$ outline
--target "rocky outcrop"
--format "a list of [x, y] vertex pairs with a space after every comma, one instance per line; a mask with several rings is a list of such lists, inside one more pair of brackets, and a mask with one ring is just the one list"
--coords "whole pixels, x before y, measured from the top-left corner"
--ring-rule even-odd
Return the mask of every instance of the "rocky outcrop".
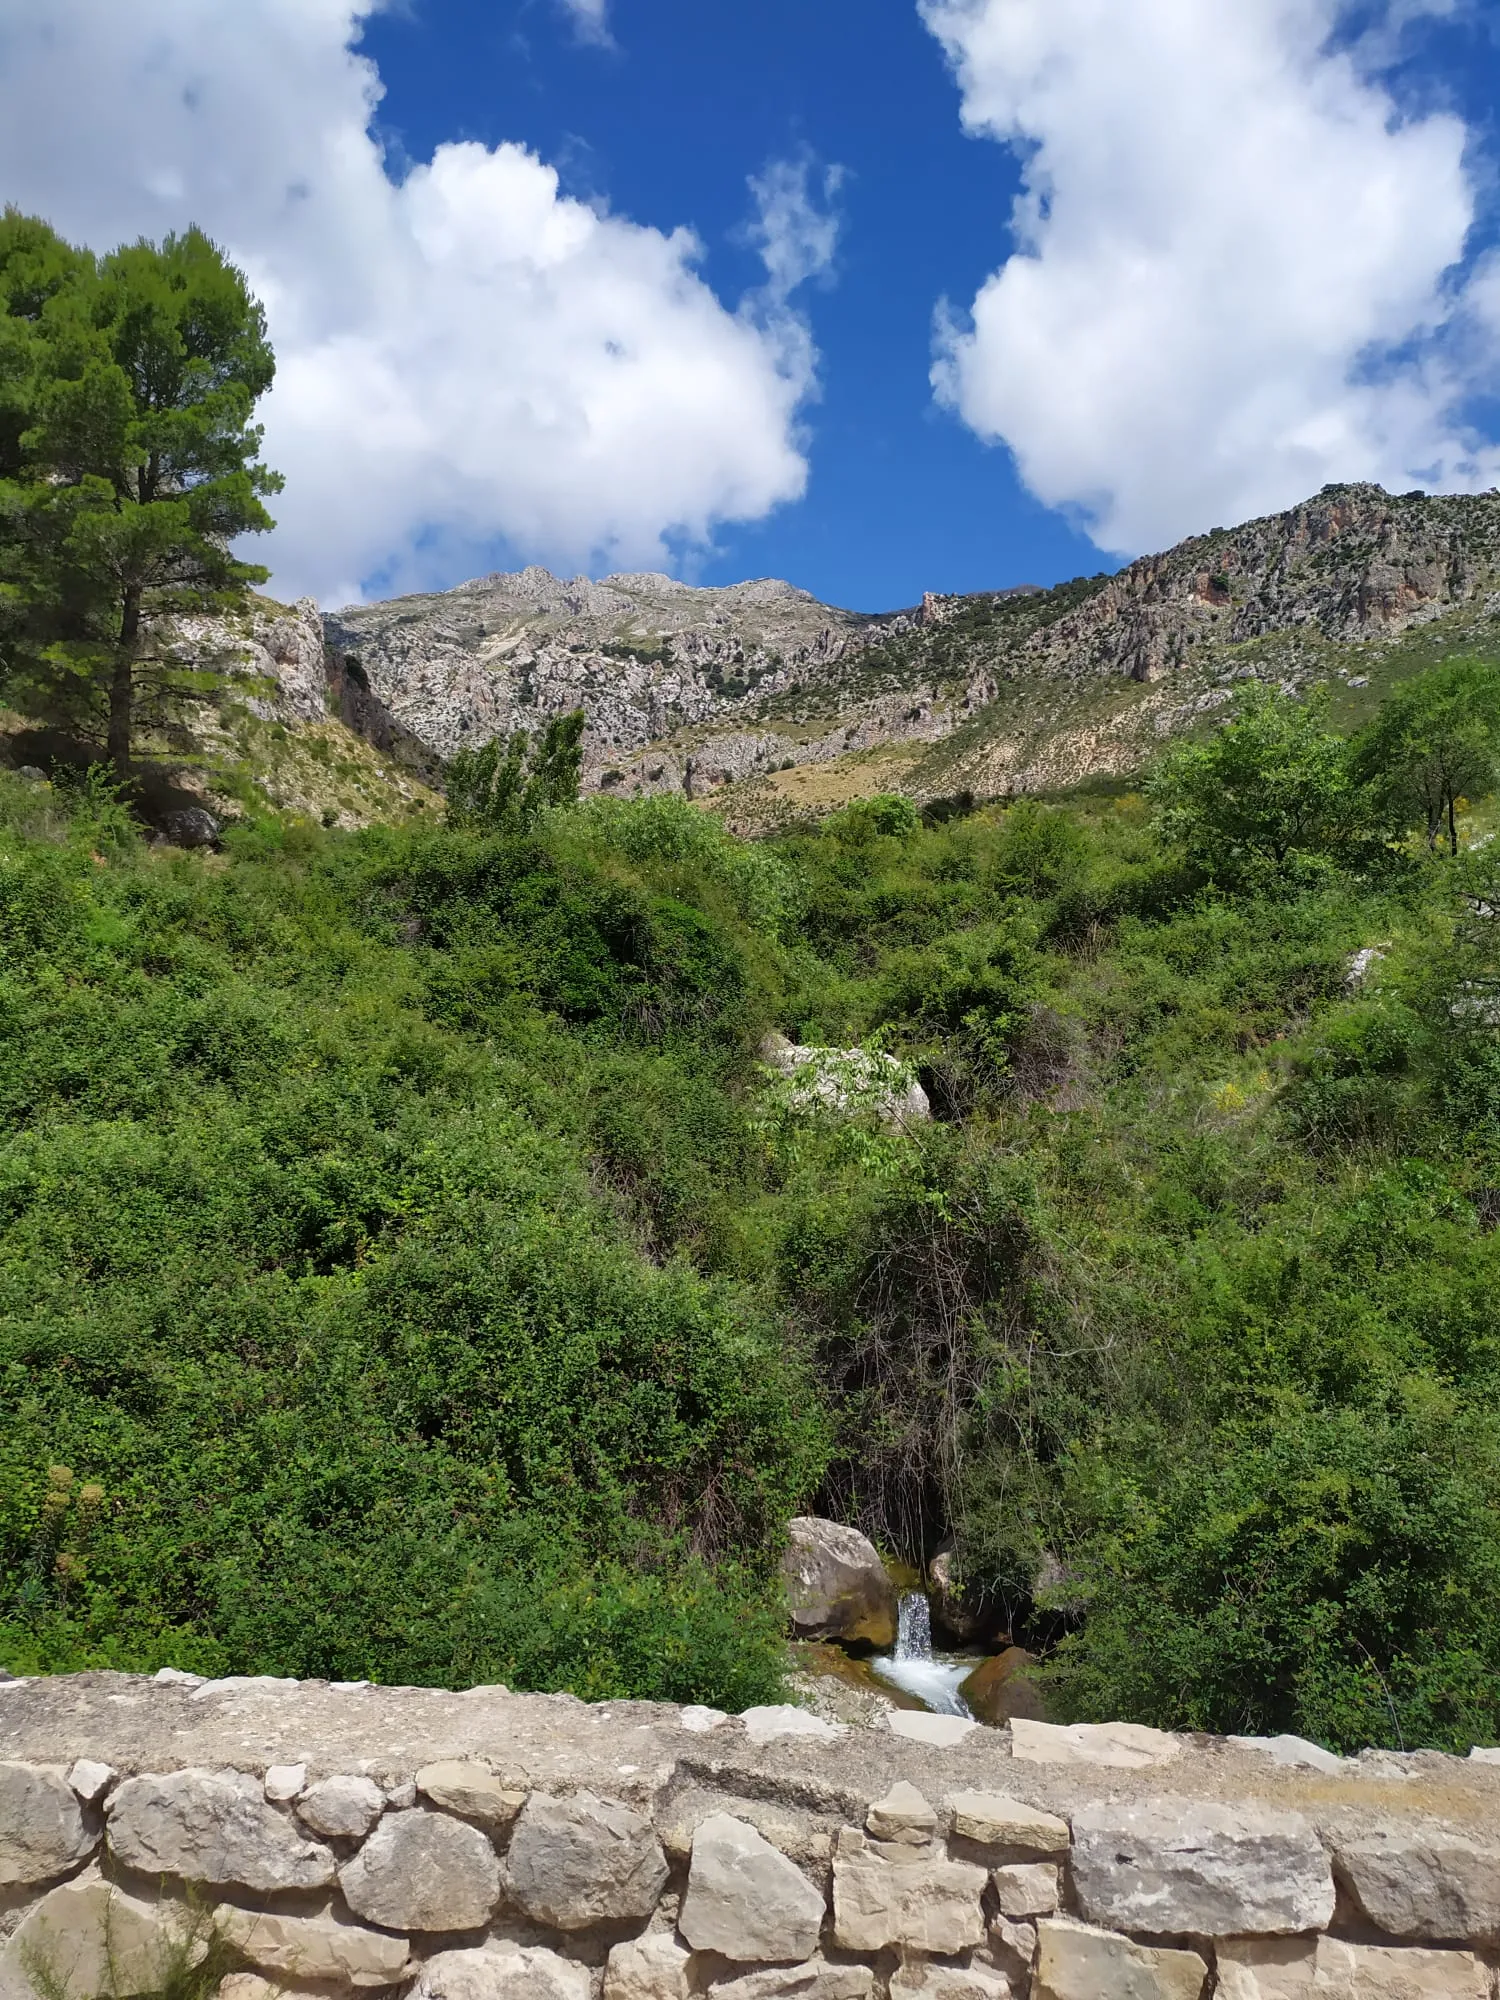
[[880, 1650], [893, 1646], [897, 1631], [897, 1594], [876, 1548], [859, 1530], [816, 1517], [796, 1517], [789, 1524], [787, 1549], [782, 1565], [789, 1619], [794, 1637], [806, 1640], [831, 1640]]
[[930, 1122], [932, 1114], [928, 1095], [907, 1065], [885, 1052], [860, 1047], [845, 1049], [793, 1043], [777, 1033], [765, 1039], [759, 1052], [765, 1065], [786, 1080], [785, 1103], [792, 1111], [832, 1113], [839, 1116], [870, 1115], [887, 1127], [898, 1130]]
[[[1056, 587], [925, 598], [919, 608], [871, 616], [835, 609], [775, 579], [702, 590], [656, 574], [561, 580], [538, 568], [479, 579], [452, 591], [345, 610], [325, 618], [329, 683], [339, 712], [380, 746], [438, 758], [581, 706], [585, 710], [584, 787], [622, 796], [671, 790], [698, 797], [886, 746], [911, 748], [907, 787], [917, 792], [1036, 789], [1091, 769], [1130, 770], [1169, 732], [1198, 722], [1247, 674], [1296, 683], [1311, 673], [1338, 673], [1358, 685], [1379, 653], [1411, 629], [1463, 611], [1483, 620], [1500, 608], [1500, 496], [1391, 496], [1375, 485], [1335, 486], [1288, 512], [1195, 537], [1118, 572]], [[327, 696], [304, 605], [257, 624], [248, 672], [270, 665], [292, 710], [321, 713]], [[1073, 712], [1088, 687], [1138, 691], [1128, 700]], [[1036, 695], [1029, 718], [1013, 712], [1016, 689]]]
[[153, 1992], [214, 1946], [233, 1966], [218, 2000], [346, 2000], [383, 1990], [402, 2000], [1210, 2000], [1491, 2000], [1500, 1957], [1499, 1857], [1490, 1836], [1500, 1812], [1500, 1768], [1485, 1759], [1377, 1752], [1346, 1760], [1290, 1740], [1185, 1738], [1124, 1725], [975, 1729], [923, 1739], [894, 1726], [843, 1729], [768, 1708], [738, 1719], [704, 1709], [469, 1692], [94, 1674], [0, 1686], [0, 2000]]

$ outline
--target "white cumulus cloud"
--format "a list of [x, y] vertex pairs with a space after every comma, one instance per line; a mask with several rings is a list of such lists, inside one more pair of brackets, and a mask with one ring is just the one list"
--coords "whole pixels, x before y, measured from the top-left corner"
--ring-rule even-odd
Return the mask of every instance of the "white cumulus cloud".
[[566, 15], [572, 20], [576, 34], [580, 40], [602, 46], [611, 46], [612, 40], [608, 24], [608, 0], [558, 0]]
[[1488, 487], [1500, 474], [1500, 451], [1466, 428], [1464, 401], [1500, 383], [1489, 288], [1458, 273], [1476, 211], [1463, 122], [1444, 113], [1404, 119], [1374, 68], [1404, 17], [1449, 10], [1448, 0], [1402, 0], [1361, 44], [1339, 48], [1340, 0], [919, 0], [923, 17], [954, 65], [967, 129], [1016, 149], [1024, 174], [1008, 258], [982, 286], [967, 316], [940, 316], [935, 388], [981, 437], [1009, 445], [1025, 483], [1046, 503], [1072, 508], [1102, 546], [1129, 553], [1293, 502], [1331, 480], [1374, 479], [1393, 487]]
[[554, 170], [519, 145], [447, 144], [396, 184], [370, 131], [381, 82], [356, 45], [366, 0], [5, 0], [0, 9], [0, 196], [46, 216], [67, 235], [98, 247], [199, 222], [244, 265], [267, 306], [280, 369], [263, 411], [267, 458], [287, 476], [275, 535], [257, 546], [278, 590], [346, 602], [372, 577], [382, 590], [444, 583], [485, 564], [498, 536], [527, 557], [560, 565], [661, 563], [727, 521], [757, 518], [801, 493], [806, 479], [796, 412], [813, 385], [811, 339], [787, 340], [785, 297], [727, 310], [700, 276], [695, 236], [638, 225], [563, 196]]

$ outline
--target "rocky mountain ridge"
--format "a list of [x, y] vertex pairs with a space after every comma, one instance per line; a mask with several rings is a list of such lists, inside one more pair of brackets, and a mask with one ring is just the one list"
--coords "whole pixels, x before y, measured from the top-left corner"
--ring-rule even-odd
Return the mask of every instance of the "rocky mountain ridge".
[[623, 795], [679, 790], [697, 798], [730, 791], [743, 817], [794, 799], [813, 771], [837, 766], [855, 791], [893, 786], [923, 797], [963, 788], [982, 793], [1030, 790], [1138, 766], [1163, 736], [1197, 721], [1251, 675], [1299, 688], [1322, 679], [1353, 689], [1410, 636], [1441, 625], [1435, 640], [1461, 646], [1486, 636], [1500, 610], [1500, 494], [1435, 498], [1359, 485], [1332, 487], [1288, 512], [1198, 536], [1119, 571], [1055, 586], [925, 598], [920, 605], [872, 615], [832, 607], [777, 579], [702, 589], [656, 573], [562, 580], [539, 568], [478, 579], [443, 593], [353, 608], [324, 617], [330, 679], [347, 721], [377, 742], [437, 758], [580, 706], [586, 710], [584, 787]]

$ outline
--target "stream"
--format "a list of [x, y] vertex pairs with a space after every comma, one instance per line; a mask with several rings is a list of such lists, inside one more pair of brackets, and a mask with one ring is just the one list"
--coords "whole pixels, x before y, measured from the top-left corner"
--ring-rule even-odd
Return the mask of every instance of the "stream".
[[898, 1610], [898, 1635], [894, 1653], [874, 1658], [869, 1664], [875, 1676], [922, 1702], [931, 1712], [967, 1717], [972, 1714], [958, 1690], [980, 1661], [972, 1657], [940, 1657], [933, 1652], [929, 1600], [920, 1592], [902, 1596]]

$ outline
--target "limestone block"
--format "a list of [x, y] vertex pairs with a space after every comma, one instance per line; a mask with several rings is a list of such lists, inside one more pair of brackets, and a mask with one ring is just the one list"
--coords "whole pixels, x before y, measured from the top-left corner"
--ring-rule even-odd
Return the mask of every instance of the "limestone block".
[[1009, 1864], [993, 1871], [990, 1878], [1001, 1914], [1011, 1920], [1051, 1915], [1058, 1909], [1060, 1897], [1060, 1871], [1056, 1865], [1048, 1863]]
[[879, 1648], [892, 1647], [897, 1637], [897, 1594], [875, 1546], [860, 1531], [820, 1517], [796, 1517], [788, 1523], [788, 1544], [782, 1567], [792, 1633], [797, 1639], [853, 1641]]
[[655, 1907], [669, 1875], [661, 1846], [649, 1821], [627, 1808], [584, 1792], [565, 1799], [533, 1793], [516, 1821], [508, 1856], [506, 1883], [511, 1898], [533, 1919], [564, 1931], [582, 1930], [598, 1924], [644, 1920]]
[[1488, 1969], [1469, 1951], [1363, 1946], [1322, 1936], [1320, 1939], [1230, 1940], [1217, 1947], [1218, 2000], [1487, 2000], [1490, 1990]]
[[362, 1849], [339, 1872], [339, 1882], [351, 1911], [370, 1922], [396, 1932], [464, 1931], [485, 1925], [500, 1899], [500, 1871], [495, 1852], [483, 1832], [458, 1820], [420, 1807], [385, 1817]]
[[1018, 1717], [1011, 1722], [1013, 1758], [1029, 1762], [1092, 1765], [1114, 1768], [1140, 1768], [1171, 1761], [1181, 1754], [1182, 1744], [1178, 1737], [1146, 1726], [1124, 1723], [1056, 1725]]
[[311, 1787], [299, 1799], [296, 1808], [297, 1817], [313, 1831], [326, 1837], [363, 1840], [375, 1826], [385, 1807], [384, 1791], [367, 1776], [332, 1776]]
[[983, 1941], [985, 1931], [981, 1900], [987, 1878], [984, 1869], [914, 1850], [899, 1862], [873, 1850], [860, 1832], [847, 1828], [840, 1834], [834, 1862], [835, 1939], [840, 1948], [864, 1953], [898, 1945], [936, 1955], [953, 1955]]
[[592, 1982], [586, 1968], [544, 1948], [529, 1948], [503, 1943], [479, 1948], [441, 1952], [425, 1964], [409, 2000], [591, 2000]]
[[397, 1983], [406, 1972], [409, 1953], [406, 1937], [377, 1932], [324, 1915], [311, 1917], [222, 1909], [217, 1916], [221, 1930], [256, 1970], [305, 1983], [336, 1982], [360, 1988], [381, 1988]]
[[1030, 2000], [1201, 2000], [1208, 1977], [1208, 1964], [1196, 1952], [1144, 1947], [1122, 1937], [1059, 1918], [1040, 1924], [1037, 1963]]
[[109, 1851], [123, 1864], [151, 1877], [169, 1876], [216, 1887], [230, 1887], [261, 1893], [326, 1887], [333, 1881], [336, 1863], [330, 1850], [301, 1836], [295, 1825], [265, 1800], [262, 1781], [243, 1774], [189, 1768], [168, 1774], [127, 1779], [113, 1794], [107, 1806]]
[[175, 1961], [199, 1962], [208, 1948], [202, 1929], [183, 1905], [167, 1901], [145, 1901], [122, 1892], [92, 1872], [54, 1889], [30, 1910], [0, 1953], [0, 1995], [5, 2000], [36, 2000], [34, 1976], [41, 1973], [44, 1983], [75, 1997], [108, 1993], [122, 2000], [162, 1989]]
[[1500, 1848], [1439, 1827], [1390, 1826], [1364, 1838], [1341, 1842], [1335, 1858], [1340, 1873], [1371, 1924], [1393, 1936], [1419, 1940], [1500, 1941]]
[[1334, 1888], [1329, 1861], [1311, 1824], [1296, 1814], [1170, 1797], [1132, 1803], [1116, 1802], [1088, 1806], [1074, 1814], [1073, 1880], [1080, 1913], [1089, 1921], [1130, 1931], [1215, 1936], [1294, 1933], [1322, 1928], [1334, 1914]]
[[953, 1715], [892, 1709], [885, 1714], [886, 1729], [899, 1736], [933, 1748], [951, 1748], [964, 1741], [979, 1725], [970, 1719]]
[[1321, 1746], [1294, 1735], [1283, 1733], [1272, 1737], [1230, 1736], [1225, 1740], [1234, 1747], [1269, 1757], [1275, 1763], [1285, 1767], [1314, 1769], [1329, 1774], [1336, 1774], [1343, 1770], [1345, 1760]]
[[1016, 1990], [1004, 1974], [990, 1967], [977, 1965], [967, 1968], [918, 1960], [905, 1963], [893, 1974], [889, 1986], [890, 2000], [1015, 2000]]
[[832, 1742], [846, 1733], [845, 1726], [829, 1722], [805, 1710], [789, 1704], [755, 1706], [744, 1711], [740, 1719], [751, 1742], [757, 1747], [786, 1736], [804, 1736]]
[[77, 1760], [67, 1773], [68, 1784], [78, 1798], [85, 1804], [96, 1804], [118, 1776], [112, 1766], [92, 1760]]
[[944, 1801], [954, 1836], [985, 1846], [1029, 1856], [1051, 1856], [1065, 1854], [1072, 1838], [1067, 1821], [1055, 1815], [1003, 1795], [968, 1791], [951, 1794]]
[[0, 1887], [40, 1885], [69, 1871], [88, 1856], [97, 1843], [86, 1828], [79, 1802], [60, 1770], [17, 1763], [0, 1763]]
[[715, 1982], [709, 1989], [710, 2000], [869, 2000], [874, 1991], [874, 1977], [869, 1968], [857, 1965], [832, 1965], [819, 1958], [797, 1967], [762, 1970]]
[[688, 1970], [689, 1954], [668, 1933], [652, 1933], [611, 1949], [605, 1970], [603, 2000], [689, 2000]]
[[992, 1921], [989, 1930], [989, 1957], [998, 1968], [1006, 1973], [1020, 1992], [1029, 1993], [1031, 1971], [1037, 1952], [1037, 1931], [1035, 1923], [1014, 1921], [1001, 1914]]
[[273, 1804], [285, 1804], [294, 1801], [306, 1787], [307, 1773], [306, 1763], [271, 1765], [265, 1773], [264, 1788], [266, 1799]]
[[825, 1896], [747, 1822], [720, 1812], [699, 1825], [693, 1840], [688, 1882], [679, 1920], [680, 1933], [695, 1950], [711, 1951], [741, 1963], [806, 1960], [817, 1950], [825, 1911]]
[[422, 1767], [416, 1774], [416, 1789], [436, 1807], [493, 1828], [508, 1826], [516, 1818], [526, 1801], [526, 1792], [505, 1787], [485, 1765], [467, 1760], [444, 1760]]
[[920, 1846], [929, 1843], [936, 1832], [937, 1814], [920, 1791], [905, 1781], [898, 1781], [882, 1799], [873, 1803], [866, 1816], [866, 1831], [877, 1840]]

